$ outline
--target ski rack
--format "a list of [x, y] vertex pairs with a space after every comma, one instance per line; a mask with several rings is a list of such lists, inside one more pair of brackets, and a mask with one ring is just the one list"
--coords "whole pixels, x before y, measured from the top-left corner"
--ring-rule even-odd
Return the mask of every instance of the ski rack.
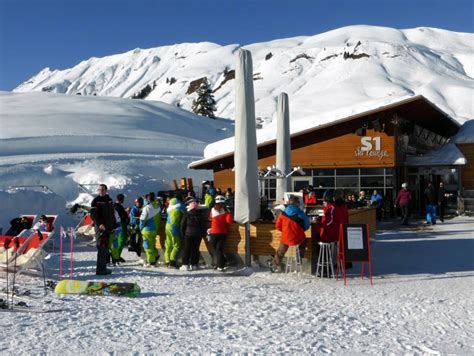
[[54, 194], [55, 192], [47, 186], [45, 185], [11, 185], [13, 186], [9, 186], [8, 189], [10, 191], [27, 190], [31, 188], [35, 189], [40, 188], [42, 192], [46, 193], [50, 193]]

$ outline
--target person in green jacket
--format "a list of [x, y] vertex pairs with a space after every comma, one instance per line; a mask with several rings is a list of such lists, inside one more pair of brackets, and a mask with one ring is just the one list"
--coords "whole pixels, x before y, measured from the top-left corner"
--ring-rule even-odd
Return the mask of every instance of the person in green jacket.
[[143, 240], [143, 245], [146, 255], [146, 260], [144, 264], [147, 268], [148, 266], [155, 265], [159, 256], [158, 250], [156, 248], [156, 238], [159, 226], [161, 219], [161, 208], [158, 203], [155, 199], [155, 195], [152, 191], [148, 196], [149, 204], [144, 207], [141, 214], [140, 219], [140, 223], [139, 225], [141, 232]]
[[214, 205], [214, 197], [216, 193], [214, 188], [213, 187], [209, 187], [206, 192], [204, 198], [204, 202], [205, 206], [209, 209], [213, 207]]
[[116, 212], [116, 218], [120, 223], [120, 228], [115, 230], [115, 235], [114, 239], [109, 241], [109, 249], [111, 254], [112, 260], [112, 264], [115, 265], [121, 262], [126, 262], [121, 256], [122, 251], [127, 239], [128, 214], [123, 206], [125, 196], [121, 193], [116, 196], [116, 200], [114, 204], [115, 214]]
[[167, 209], [167, 221], [165, 229], [166, 234], [165, 247], [165, 261], [169, 267], [177, 267], [176, 262], [176, 257], [181, 247], [181, 238], [180, 227], [182, 218], [184, 214], [184, 209], [183, 205], [179, 199], [175, 197], [170, 200], [170, 203]]

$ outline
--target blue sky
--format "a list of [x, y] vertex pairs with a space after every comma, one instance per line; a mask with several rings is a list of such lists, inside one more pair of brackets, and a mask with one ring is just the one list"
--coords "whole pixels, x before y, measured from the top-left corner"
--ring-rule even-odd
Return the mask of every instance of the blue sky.
[[245, 44], [300, 35], [312, 35], [348, 25], [361, 24], [377, 25], [397, 28], [434, 27], [463, 32], [474, 32], [474, 17], [473, 0], [240, 0], [0, 0], [0, 90], [10, 90], [46, 67], [54, 69], [65, 69], [93, 56], [98, 57], [119, 53], [136, 48], [147, 48], [176, 43], [208, 41], [224, 44], [236, 43]]

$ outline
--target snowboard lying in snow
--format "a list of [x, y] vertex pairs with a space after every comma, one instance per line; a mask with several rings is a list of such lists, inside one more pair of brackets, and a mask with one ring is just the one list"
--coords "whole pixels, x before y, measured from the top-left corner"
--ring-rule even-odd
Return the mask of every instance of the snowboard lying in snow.
[[140, 288], [137, 284], [131, 283], [110, 282], [90, 281], [68, 280], [62, 280], [55, 286], [55, 294], [68, 294], [91, 295], [109, 295], [130, 297], [133, 298], [139, 296], [140, 292]]

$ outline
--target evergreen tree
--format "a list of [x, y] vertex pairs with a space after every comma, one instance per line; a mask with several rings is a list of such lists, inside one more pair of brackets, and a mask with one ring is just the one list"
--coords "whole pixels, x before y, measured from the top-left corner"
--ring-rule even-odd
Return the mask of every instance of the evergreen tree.
[[148, 84], [137, 93], [135, 94], [130, 98], [135, 99], [143, 99], [147, 97], [151, 92], [152, 91], [152, 87]]
[[215, 118], [214, 111], [216, 111], [216, 102], [212, 93], [212, 90], [209, 83], [206, 81], [202, 83], [197, 91], [197, 98], [193, 101], [192, 110], [194, 113], [199, 115], [204, 116], [211, 118]]

